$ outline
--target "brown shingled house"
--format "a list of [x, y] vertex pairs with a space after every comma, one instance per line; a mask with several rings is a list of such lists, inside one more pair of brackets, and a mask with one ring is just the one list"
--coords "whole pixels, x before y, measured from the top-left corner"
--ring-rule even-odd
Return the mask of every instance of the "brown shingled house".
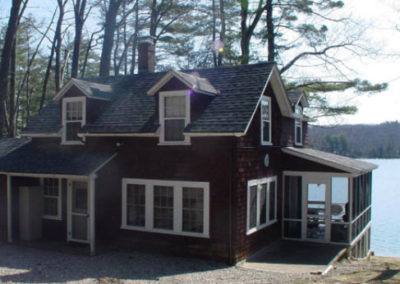
[[[82, 80], [72, 79], [23, 131], [24, 140], [0, 140], [0, 238], [12, 242], [17, 240], [34, 241], [39, 239], [89, 244], [91, 254], [95, 253], [97, 243], [112, 242], [120, 246], [164, 248], [180, 253], [209, 256], [235, 263], [274, 240], [285, 239], [345, 245], [352, 248], [355, 256], [365, 256], [369, 250], [371, 210], [371, 172], [376, 166], [367, 163], [306, 148], [307, 120], [302, 111], [309, 105], [303, 93], [286, 93], [280, 75], [274, 63], [263, 63], [251, 65], [153, 73], [152, 59], [145, 60], [140, 60], [140, 71], [137, 75]], [[139, 50], [146, 53], [146, 45]]]

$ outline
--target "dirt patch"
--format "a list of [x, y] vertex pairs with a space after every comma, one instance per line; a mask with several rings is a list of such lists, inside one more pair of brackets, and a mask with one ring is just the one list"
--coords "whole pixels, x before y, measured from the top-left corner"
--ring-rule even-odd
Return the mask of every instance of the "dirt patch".
[[[352, 260], [350, 261], [345, 259], [340, 262], [335, 264], [335, 268], [326, 276], [317, 279], [313, 279], [312, 283], [379, 283], [400, 283], [400, 258], [382, 257], [373, 256], [368, 259], [362, 260]], [[297, 283], [305, 283], [301, 281]]]

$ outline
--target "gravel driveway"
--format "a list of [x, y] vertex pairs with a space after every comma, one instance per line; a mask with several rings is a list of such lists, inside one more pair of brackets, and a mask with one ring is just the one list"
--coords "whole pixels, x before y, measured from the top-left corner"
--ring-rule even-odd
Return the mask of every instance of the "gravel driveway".
[[50, 282], [87, 283], [150, 283], [154, 282], [171, 283], [296, 283], [309, 280], [316, 276], [298, 274], [294, 275], [261, 271], [235, 266], [231, 267], [224, 264], [212, 261], [139, 252], [121, 252], [115, 251], [103, 253], [93, 257], [63, 253], [7, 244], [0, 242], [0, 282], [25, 282], [46, 283]]

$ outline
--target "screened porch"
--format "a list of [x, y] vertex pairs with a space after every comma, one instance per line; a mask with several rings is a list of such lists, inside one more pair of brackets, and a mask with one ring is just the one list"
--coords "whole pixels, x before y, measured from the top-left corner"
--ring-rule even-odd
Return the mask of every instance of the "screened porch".
[[[327, 166], [326, 158], [331, 158], [330, 168], [337, 171], [313, 171], [289, 170], [283, 172], [283, 218], [282, 235], [284, 239], [345, 245], [351, 248], [351, 255], [358, 258], [364, 257], [369, 253], [370, 247], [371, 217], [372, 173], [374, 165], [335, 155], [317, 151], [320, 164]], [[332, 158], [341, 159], [341, 164], [332, 163]], [[296, 154], [305, 154], [300, 150], [296, 149]], [[370, 170], [359, 171], [361, 166]], [[351, 163], [352, 168], [343, 168]], [[315, 159], [312, 163], [319, 163]], [[306, 159], [307, 155], [300, 158]]]

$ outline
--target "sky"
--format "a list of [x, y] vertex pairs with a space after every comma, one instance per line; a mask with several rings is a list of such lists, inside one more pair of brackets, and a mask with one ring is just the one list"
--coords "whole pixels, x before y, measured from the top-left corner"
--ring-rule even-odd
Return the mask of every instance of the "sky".
[[[351, 90], [344, 93], [330, 95], [328, 98], [333, 103], [357, 105], [359, 111], [354, 115], [350, 115], [333, 118], [320, 119], [316, 124], [376, 124], [388, 121], [400, 121], [400, 17], [400, 0], [345, 0], [345, 10], [351, 12], [352, 16], [361, 22], [368, 23], [368, 28], [367, 33], [370, 42], [380, 53], [379, 57], [373, 56], [367, 56], [350, 58], [347, 64], [355, 70], [353, 76], [359, 78], [368, 80], [373, 83], [381, 83], [385, 82], [389, 83], [387, 90], [376, 94], [364, 94], [360, 95]], [[29, 0], [29, 7], [25, 13], [31, 13], [40, 20], [44, 18], [48, 21], [54, 10], [56, 4], [56, 0]], [[0, 20], [6, 18], [9, 12], [11, 0], [0, 0]], [[399, 25], [399, 30], [396, 30], [396, 25]]]

